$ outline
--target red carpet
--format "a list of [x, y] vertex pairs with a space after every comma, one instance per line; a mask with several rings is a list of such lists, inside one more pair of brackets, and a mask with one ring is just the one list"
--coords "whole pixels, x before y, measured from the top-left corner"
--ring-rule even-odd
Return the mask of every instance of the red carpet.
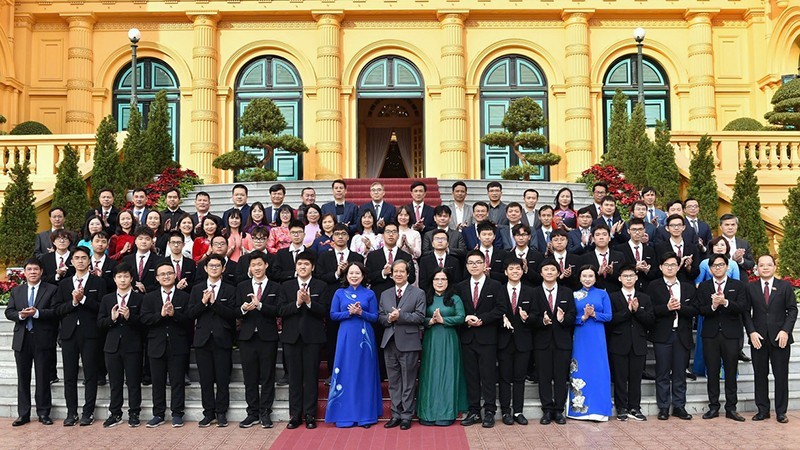
[[292, 430], [284, 429], [273, 444], [271, 449], [294, 449], [298, 450], [333, 449], [373, 450], [378, 449], [403, 449], [414, 450], [431, 449], [444, 450], [448, 449], [459, 450], [469, 448], [464, 428], [457, 423], [448, 427], [430, 427], [422, 426], [415, 422], [411, 429], [406, 431], [395, 428], [387, 430], [383, 428], [383, 422], [373, 425], [369, 430], [357, 427], [351, 428], [337, 428], [332, 424], [318, 423], [319, 427], [315, 430], [307, 430], [303, 428]]

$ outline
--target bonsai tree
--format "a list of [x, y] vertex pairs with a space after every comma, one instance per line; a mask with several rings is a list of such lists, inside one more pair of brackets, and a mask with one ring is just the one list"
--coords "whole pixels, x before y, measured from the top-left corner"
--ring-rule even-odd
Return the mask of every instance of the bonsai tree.
[[766, 254], [768, 250], [766, 227], [760, 215], [761, 205], [759, 195], [759, 185], [755, 169], [748, 155], [744, 167], [736, 176], [732, 201], [732, 213], [738, 217], [739, 223], [737, 235], [749, 241], [755, 256]]
[[[93, 191], [96, 195], [100, 189], [107, 188], [111, 189], [114, 193], [115, 200], [118, 206], [124, 205], [125, 189], [120, 182], [120, 164], [116, 138], [117, 123], [110, 114], [102, 120], [97, 130], [94, 160], [91, 180]], [[99, 203], [95, 202], [94, 206], [99, 208]]]
[[606, 151], [602, 158], [603, 163], [607, 165], [612, 165], [618, 168], [622, 168], [622, 162], [627, 159], [625, 154], [628, 148], [626, 144], [628, 135], [629, 119], [627, 109], [628, 97], [619, 89], [617, 89], [612, 101], [610, 124], [609, 123]]
[[154, 101], [150, 105], [150, 109], [146, 129], [142, 136], [144, 153], [151, 156], [152, 162], [150, 179], [156, 174], [161, 174], [164, 169], [177, 165], [173, 159], [174, 151], [172, 137], [169, 132], [169, 114], [166, 90], [162, 90], [157, 93]]
[[67, 144], [64, 149], [64, 159], [59, 163], [52, 205], [54, 207], [61, 207], [65, 211], [74, 212], [66, 216], [64, 225], [67, 230], [77, 231], [81, 229], [84, 219], [81, 213], [89, 210], [89, 201], [87, 195], [86, 184], [78, 167], [79, 156], [77, 151]]
[[631, 115], [625, 149], [620, 164], [622, 170], [627, 181], [640, 189], [646, 185], [648, 180], [646, 169], [649, 160], [651, 159], [653, 151], [652, 143], [646, 133], [646, 120], [643, 105], [640, 103], [635, 106]]
[[9, 172], [11, 181], [6, 188], [3, 203], [3, 207], [0, 213], [0, 233], [3, 237], [0, 241], [0, 259], [5, 265], [14, 264], [20, 264], [32, 253], [35, 243], [37, 225], [34, 205], [35, 199], [30, 178], [30, 171], [28, 159], [22, 165], [16, 164]]
[[774, 110], [765, 114], [765, 118], [771, 124], [781, 126], [785, 128], [790, 127], [795, 129], [800, 128], [800, 78], [795, 78], [781, 86], [775, 93], [771, 101]]
[[[495, 147], [509, 147], [518, 159], [520, 166], [532, 165], [520, 149], [524, 148], [530, 150], [544, 148], [547, 144], [546, 138], [536, 130], [546, 125], [542, 108], [531, 97], [522, 97], [511, 102], [505, 114], [501, 124], [506, 131], [488, 133], [481, 139], [481, 143]], [[527, 175], [539, 169], [533, 168], [515, 169]]]
[[240, 120], [243, 136], [235, 141], [234, 146], [239, 147], [247, 147], [262, 150], [264, 156], [260, 159], [251, 153], [238, 149], [222, 155], [214, 160], [213, 167], [225, 170], [240, 170], [250, 168], [262, 169], [260, 172], [269, 172], [265, 167], [278, 149], [294, 153], [303, 153], [308, 151], [308, 147], [300, 138], [284, 133], [287, 126], [286, 120], [275, 103], [271, 99], [262, 98], [253, 100], [245, 109]]
[[[646, 184], [655, 188], [658, 198], [666, 203], [679, 198], [679, 190], [680, 174], [675, 159], [674, 149], [670, 141], [670, 133], [664, 121], [658, 121], [655, 131], [655, 141], [653, 145], [645, 135], [643, 145], [652, 149], [650, 157], [640, 161], [638, 154], [644, 152], [629, 152], [631, 164], [636, 164], [627, 168], [625, 172], [626, 178], [635, 185], [634, 180], [642, 184]], [[644, 181], [640, 180], [641, 175], [645, 176]], [[645, 166], [645, 170], [638, 169]]]
[[696, 151], [693, 153], [689, 168], [690, 174], [688, 193], [687, 197], [695, 198], [698, 202], [700, 206], [700, 219], [708, 223], [712, 230], [716, 230], [718, 226], [718, 218], [717, 211], [719, 203], [717, 191], [717, 185], [714, 172], [714, 163], [713, 156], [710, 150], [712, 143], [711, 138], [707, 135], [703, 135], [698, 143]]
[[787, 197], [783, 202], [787, 209], [787, 213], [781, 220], [781, 224], [784, 228], [784, 237], [779, 246], [780, 271], [783, 276], [789, 276], [796, 279], [800, 277], [800, 179], [798, 179], [798, 184], [790, 190]]

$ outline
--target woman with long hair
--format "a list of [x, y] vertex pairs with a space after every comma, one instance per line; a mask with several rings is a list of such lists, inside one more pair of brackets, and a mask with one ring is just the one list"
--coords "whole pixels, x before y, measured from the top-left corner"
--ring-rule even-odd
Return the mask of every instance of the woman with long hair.
[[155, 210], [150, 210], [145, 219], [145, 226], [153, 231], [154, 235], [153, 248], [154, 253], [160, 256], [164, 256], [166, 251], [167, 242], [168, 240], [166, 234], [164, 233], [161, 213]]
[[360, 254], [365, 257], [371, 251], [379, 249], [383, 247], [383, 236], [375, 232], [375, 218], [371, 209], [365, 209], [362, 213], [358, 220], [357, 232], [352, 238], [350, 244], [350, 250]]
[[192, 258], [192, 252], [194, 237], [195, 239], [194, 232], [195, 228], [190, 213], [184, 213], [177, 219], [177, 228], [183, 236], [184, 240], [184, 246], [182, 252], [183, 256], [187, 258]]
[[261, 202], [255, 202], [251, 205], [250, 214], [246, 224], [243, 229], [246, 233], [251, 234], [253, 229], [259, 226], [266, 227], [268, 228], [268, 224], [265, 218], [265, 208]]
[[307, 248], [311, 247], [316, 239], [321, 233], [321, 228], [319, 223], [322, 214], [321, 209], [317, 204], [311, 204], [306, 207], [306, 211], [303, 218], [305, 225], [305, 235], [303, 243]]
[[577, 225], [577, 214], [574, 208], [573, 192], [569, 188], [563, 187], [558, 192], [555, 197], [554, 204], [554, 211], [553, 224], [554, 228], [562, 228], [568, 231], [574, 229]]
[[91, 243], [92, 236], [96, 233], [103, 230], [103, 224], [101, 218], [95, 215], [89, 217], [85, 222], [82, 228], [81, 235], [82, 239], [76, 244], [76, 247], [83, 246], [89, 249], [90, 255], [91, 257], [93, 254], [93, 249]]
[[197, 263], [204, 261], [212, 252], [211, 241], [214, 237], [222, 235], [216, 221], [212, 218], [208, 216], [205, 216], [202, 223], [202, 235], [196, 237], [193, 243], [192, 254], [192, 259]]
[[137, 222], [133, 214], [130, 210], [123, 210], [118, 214], [117, 219], [116, 233], [110, 238], [108, 251], [110, 258], [116, 261], [121, 261], [123, 257], [128, 255], [135, 251], [134, 241], [135, 241], [134, 233]]
[[289, 247], [291, 243], [291, 237], [289, 229], [289, 224], [293, 218], [293, 210], [288, 204], [284, 204], [279, 207], [277, 212], [278, 222], [278, 226], [271, 227], [266, 246], [266, 250], [271, 254], [275, 254], [280, 249]]
[[332, 248], [333, 229], [337, 222], [335, 214], [327, 213], [321, 216], [320, 221], [321, 227], [320, 234], [314, 241], [310, 249], [314, 251], [318, 254], [321, 252], [327, 251]]
[[228, 241], [228, 251], [227, 255], [230, 260], [237, 262], [242, 255], [247, 253], [253, 249], [253, 244], [250, 235], [246, 232], [241, 230], [242, 222], [242, 216], [240, 210], [234, 209], [228, 214], [228, 222], [224, 231]]

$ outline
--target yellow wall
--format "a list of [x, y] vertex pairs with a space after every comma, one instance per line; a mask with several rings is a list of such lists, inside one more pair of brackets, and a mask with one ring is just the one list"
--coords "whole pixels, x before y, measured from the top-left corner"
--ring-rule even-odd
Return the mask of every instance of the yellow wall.
[[103, 116], [112, 112], [112, 80], [131, 57], [126, 31], [137, 26], [142, 32], [138, 56], [162, 58], [177, 73], [181, 88], [180, 121], [181, 163], [197, 171], [208, 182], [231, 180], [210, 166], [214, 156], [233, 147], [233, 87], [238, 71], [255, 56], [277, 55], [295, 64], [304, 84], [302, 136], [312, 149], [304, 159], [304, 178], [357, 177], [357, 76], [367, 63], [380, 56], [399, 55], [415, 63], [425, 80], [424, 135], [426, 176], [480, 177], [480, 119], [479, 78], [489, 63], [503, 54], [522, 54], [537, 62], [547, 78], [549, 93], [550, 150], [566, 157], [551, 173], [551, 180], [571, 179], [588, 165], [597, 161], [602, 151], [602, 80], [613, 60], [636, 51], [631, 31], [639, 25], [648, 30], [643, 52], [657, 60], [669, 75], [672, 130], [714, 132], [736, 117], [763, 117], [782, 74], [796, 73], [800, 51], [800, 6], [791, 1], [729, 0], [661, 1], [435, 0], [197, 1], [102, 1], [52, 2], [0, 0], [0, 112], [10, 120], [1, 131], [28, 119], [45, 123], [54, 133], [93, 133]]

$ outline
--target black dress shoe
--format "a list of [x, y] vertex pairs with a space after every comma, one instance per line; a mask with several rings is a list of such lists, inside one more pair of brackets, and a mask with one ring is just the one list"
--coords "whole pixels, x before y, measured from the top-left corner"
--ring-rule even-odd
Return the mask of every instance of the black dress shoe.
[[552, 421], [552, 416], [550, 412], [544, 412], [541, 418], [540, 419], [540, 424], [543, 425], [549, 425]]
[[291, 418], [287, 425], [287, 429], [295, 429], [299, 427], [302, 423], [302, 420], [299, 418]]
[[519, 414], [514, 415], [514, 420], [517, 424], [522, 425], [528, 425], [528, 421], [526, 417], [521, 413]]
[[695, 381], [693, 380], [697, 380], [697, 375], [692, 372], [687, 370], [686, 373], [686, 378]]
[[316, 420], [314, 416], [308, 415], [305, 417], [306, 427], [308, 429], [313, 429], [317, 428]]
[[653, 372], [648, 370], [644, 370], [642, 374], [642, 379], [645, 380], [655, 380], [655, 376]]
[[49, 416], [45, 415], [46, 416], [39, 416], [38, 421], [44, 425], [53, 425], [53, 421], [52, 420]]
[[373, 424], [364, 424], [366, 425], [361, 425], [362, 428], [367, 429], [371, 428], [371, 425]]
[[788, 418], [784, 415], [777, 415], [777, 422], [781, 423], [783, 424], [788, 423]]
[[30, 417], [18, 417], [13, 423], [12, 421], [12, 426], [15, 427], [21, 426], [26, 424], [30, 422]]
[[71, 414], [66, 417], [63, 422], [63, 426], [68, 427], [74, 426], [78, 423], [79, 419], [77, 414]]
[[480, 419], [477, 413], [470, 413], [460, 422], [462, 426], [470, 426], [479, 423]]
[[511, 413], [506, 413], [502, 415], [502, 422], [506, 425], [513, 425], [514, 423], [514, 419]]
[[61, 380], [57, 377], [56, 377], [52, 379], [51, 378], [50, 383], [51, 385], [59, 382]]
[[402, 422], [400, 418], [398, 418], [392, 417], [388, 422], [384, 424], [384, 428], [393, 428], [399, 426]]
[[482, 427], [485, 428], [490, 428], [494, 427], [495, 423], [494, 413], [492, 412], [486, 412], [484, 415], [482, 423]]
[[107, 384], [107, 380], [106, 377], [102, 377], [104, 378], [99, 378], [97, 384], [99, 386], [104, 386]]
[[709, 410], [703, 414], [702, 418], [705, 419], [710, 419], [719, 417], [719, 410], [717, 409], [711, 409]]
[[740, 351], [739, 353], [738, 360], [741, 361], [746, 362], [750, 362], [751, 360], [752, 359], [743, 352], [745, 351]]
[[744, 422], [745, 418], [735, 411], [727, 411], [725, 415], [726, 418], [731, 419], [738, 422]]
[[690, 420], [692, 419], [692, 415], [687, 412], [684, 408], [673, 408], [673, 412], [672, 415], [679, 418], [683, 420]]
[[400, 425], [400, 429], [403, 430], [407, 430], [411, 428], [411, 420], [409, 419], [405, 419], [401, 421]]
[[764, 414], [759, 412], [755, 415], [752, 418], [753, 421], [762, 421], [770, 418], [770, 416], [768, 413]]
[[562, 425], [566, 424], [566, 419], [562, 412], [556, 412], [553, 419], [557, 424]]
[[666, 408], [661, 408], [663, 409], [659, 409], [659, 410], [658, 417], [657, 415], [658, 420], [668, 420], [669, 418], [669, 410]]

